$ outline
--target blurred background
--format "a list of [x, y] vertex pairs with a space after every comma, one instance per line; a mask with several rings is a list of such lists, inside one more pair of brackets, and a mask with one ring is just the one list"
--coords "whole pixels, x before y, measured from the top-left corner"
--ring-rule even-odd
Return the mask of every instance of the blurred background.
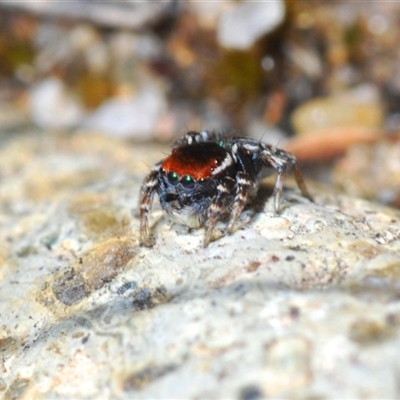
[[176, 1], [172, 0], [136, 2], [128, 1], [86, 1], [12, 2], [0, 0], [0, 146], [16, 135], [28, 132], [97, 132], [134, 143], [146, 141], [169, 142], [189, 130], [232, 130], [239, 135], [255, 137], [294, 152], [310, 174], [351, 194], [400, 208], [400, 2], [358, 1], [326, 1], [278, 0], [261, 2], [241, 1]]

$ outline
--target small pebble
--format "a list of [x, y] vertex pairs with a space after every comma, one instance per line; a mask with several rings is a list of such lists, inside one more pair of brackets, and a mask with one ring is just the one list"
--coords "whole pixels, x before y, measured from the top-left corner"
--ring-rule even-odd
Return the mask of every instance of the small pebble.
[[345, 127], [365, 127], [373, 129], [378, 129], [383, 126], [384, 112], [384, 108], [380, 98], [376, 87], [371, 85], [362, 85], [355, 89], [323, 98], [318, 98], [307, 102], [297, 108], [292, 115], [292, 121], [295, 131], [300, 135], [317, 134], [322, 130]]
[[233, 5], [231, 9], [222, 14], [217, 27], [217, 37], [219, 44], [223, 47], [245, 50], [251, 47], [255, 41], [274, 29], [283, 21], [285, 14], [285, 6], [283, 1], [261, 2], [252, 2], [244, 1]]
[[44, 129], [69, 129], [79, 124], [84, 117], [84, 111], [79, 102], [69, 93], [61, 80], [54, 78], [48, 78], [40, 83], [31, 90], [29, 94], [29, 109], [31, 117], [35, 124]]
[[125, 138], [151, 138], [155, 133], [157, 124], [166, 111], [167, 105], [164, 93], [156, 86], [147, 85], [136, 94], [128, 97], [118, 97], [108, 100], [99, 107], [84, 123], [85, 128], [96, 130], [114, 137]]

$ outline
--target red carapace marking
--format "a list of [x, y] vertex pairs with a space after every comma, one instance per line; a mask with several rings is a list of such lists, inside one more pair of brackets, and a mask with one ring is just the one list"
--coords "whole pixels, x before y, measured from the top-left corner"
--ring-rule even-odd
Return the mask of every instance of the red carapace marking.
[[181, 147], [174, 149], [171, 154], [164, 162], [161, 168], [167, 172], [174, 172], [181, 176], [188, 175], [197, 180], [209, 178], [212, 172], [212, 171], [220, 165], [227, 156], [227, 152], [217, 144], [208, 142], [206, 143], [199, 143]]

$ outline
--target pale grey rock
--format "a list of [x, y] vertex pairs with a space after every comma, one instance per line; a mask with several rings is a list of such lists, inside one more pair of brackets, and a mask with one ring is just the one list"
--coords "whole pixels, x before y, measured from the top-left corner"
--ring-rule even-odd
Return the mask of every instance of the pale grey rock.
[[[351, 195], [371, 199], [376, 199], [385, 204], [396, 204], [400, 198], [400, 141], [381, 140], [374, 143], [366, 144], [360, 144], [350, 147], [342, 159], [338, 161], [333, 172], [333, 181], [337, 186], [342, 188]], [[370, 184], [372, 180], [375, 184]]]
[[131, 59], [133, 54], [136, 59], [142, 60], [146, 60], [158, 57], [162, 52], [162, 42], [157, 38], [155, 36], [148, 33], [144, 34], [136, 34], [129, 32], [117, 32], [110, 38], [110, 48], [113, 54], [116, 59], [125, 61]]
[[49, 78], [32, 87], [29, 93], [29, 107], [30, 115], [34, 123], [39, 127], [45, 129], [62, 129], [71, 128], [79, 124], [82, 120], [85, 113], [83, 108], [77, 98], [70, 94], [62, 81], [56, 78]]
[[20, 129], [22, 127], [28, 125], [29, 120], [27, 110], [21, 107], [14, 103], [8, 102], [0, 102], [0, 124], [1, 128], [0, 135], [6, 132], [11, 132], [16, 129]]
[[316, 79], [321, 78], [324, 71], [323, 67], [322, 62], [318, 53], [312, 49], [307, 48], [303, 48], [298, 45], [291, 43], [284, 47], [286, 47], [285, 51], [288, 57], [294, 65], [296, 65], [306, 75], [312, 79]]
[[37, 30], [32, 38], [32, 42], [35, 48], [35, 54], [33, 62], [33, 67], [37, 76], [46, 76], [54, 74], [54, 70], [61, 65], [68, 65], [74, 57], [82, 57], [82, 53], [89, 51], [91, 47], [96, 46], [96, 42], [99, 42], [99, 37], [94, 29], [84, 24], [79, 24], [71, 30], [55, 21], [47, 21], [38, 25]]
[[101, 25], [110, 27], [121, 28], [140, 29], [156, 21], [171, 12], [175, 12], [176, 4], [171, 0], [155, 1], [132, 1], [128, 0], [95, 2], [88, 0], [77, 0], [73, 2], [66, 2], [62, 0], [56, 0], [48, 2], [12, 2], [5, 0], [0, 0], [0, 6], [4, 8], [25, 10], [35, 14], [53, 17], [69, 18], [89, 21]]
[[258, 140], [266, 142], [276, 146], [284, 147], [285, 141], [287, 141], [287, 137], [283, 131], [276, 126], [272, 126], [261, 119], [255, 116], [251, 116], [247, 122], [245, 130], [248, 136]]
[[221, 14], [217, 27], [217, 38], [219, 43], [222, 47], [239, 49], [243, 50], [247, 49], [253, 45], [255, 41], [275, 28], [283, 21], [285, 14], [285, 6], [283, 1], [278, 0], [269, 2], [259, 2], [243, 1], [239, 3], [233, 3], [230, 8]]
[[156, 134], [156, 128], [158, 123], [167, 110], [167, 103], [164, 92], [158, 86], [149, 84], [143, 86], [138, 92], [131, 96], [127, 97], [117, 97], [107, 100], [92, 113], [83, 124], [83, 128], [90, 129], [102, 132], [111, 136], [122, 138], [150, 138]]
[[187, 0], [186, 4], [190, 11], [196, 15], [196, 18], [201, 26], [211, 29], [215, 29], [218, 23], [221, 14], [231, 7], [234, 1], [230, 0], [222, 2], [201, 2], [194, 0]]
[[336, 93], [327, 97], [313, 99], [299, 106], [292, 114], [292, 122], [295, 130], [299, 135], [318, 134], [323, 134], [325, 130], [332, 130], [336, 128], [346, 129], [353, 128], [361, 128], [368, 129], [373, 132], [379, 132], [383, 124], [384, 118], [384, 107], [378, 90], [376, 86], [367, 84], [363, 84], [353, 89]]
[[[284, 209], [278, 217], [273, 217], [269, 186], [263, 187], [260, 194], [260, 210], [250, 222], [230, 236], [224, 236], [203, 249], [203, 230], [190, 231], [169, 221], [155, 204], [151, 225], [157, 242], [153, 248], [138, 247], [138, 221], [136, 208], [140, 183], [152, 164], [164, 156], [168, 150], [142, 145], [129, 146], [125, 143], [86, 133], [63, 137], [42, 135], [19, 138], [0, 151], [0, 312], [1, 390], [4, 398], [86, 398], [119, 399], [296, 397], [310, 398], [398, 398], [400, 308], [400, 212], [374, 203], [339, 195], [312, 184], [310, 188], [316, 199], [314, 204], [301, 197], [290, 181], [284, 193]], [[74, 164], [74, 170], [69, 174], [64, 166]], [[15, 208], [14, 204], [24, 204], [24, 208]]]

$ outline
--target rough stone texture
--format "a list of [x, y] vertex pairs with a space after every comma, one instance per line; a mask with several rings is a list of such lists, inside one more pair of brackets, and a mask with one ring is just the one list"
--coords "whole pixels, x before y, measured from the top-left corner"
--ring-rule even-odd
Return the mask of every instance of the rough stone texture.
[[156, 206], [151, 218], [157, 245], [151, 249], [138, 246], [138, 221], [136, 209], [139, 186], [146, 172], [168, 150], [128, 144], [88, 133], [69, 136], [34, 134], [16, 137], [5, 144], [0, 152], [0, 355], [0, 393], [4, 399], [75, 398], [95, 399], [170, 398], [222, 398], [255, 399], [262, 397], [343, 398], [399, 398], [400, 260], [400, 212], [358, 199], [345, 197], [311, 184], [316, 201], [314, 205], [289, 188], [285, 192], [285, 208], [279, 217], [273, 217], [270, 186], [263, 187], [260, 194], [260, 210], [251, 222], [231, 236], [222, 237], [204, 250], [202, 246], [203, 230], [190, 232], [183, 227], [171, 224]]

